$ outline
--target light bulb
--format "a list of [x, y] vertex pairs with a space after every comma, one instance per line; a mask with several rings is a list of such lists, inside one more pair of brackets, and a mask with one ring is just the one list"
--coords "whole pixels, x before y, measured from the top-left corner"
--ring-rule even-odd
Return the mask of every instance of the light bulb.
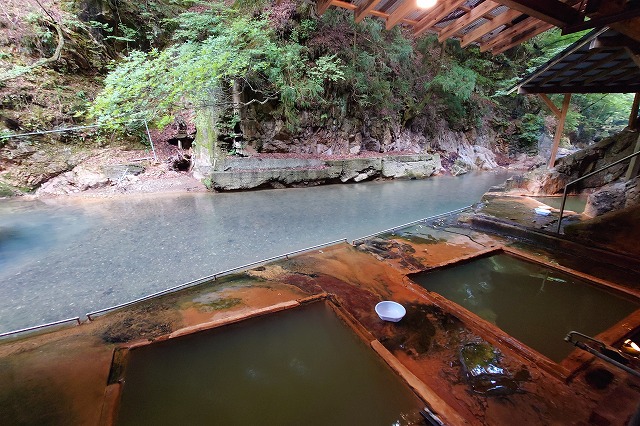
[[432, 8], [437, 2], [437, 0], [417, 0], [417, 6], [420, 8], [425, 9]]

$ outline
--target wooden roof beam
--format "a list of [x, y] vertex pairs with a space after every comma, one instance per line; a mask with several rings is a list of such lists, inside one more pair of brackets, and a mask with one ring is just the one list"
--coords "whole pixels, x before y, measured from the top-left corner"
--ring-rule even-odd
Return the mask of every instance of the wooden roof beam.
[[465, 15], [443, 29], [439, 34], [438, 39], [441, 43], [478, 19], [482, 18], [486, 14], [490, 12], [500, 5], [491, 0], [487, 0], [472, 9]]
[[570, 24], [575, 24], [582, 21], [582, 17], [578, 11], [569, 5], [559, 0], [495, 0], [499, 3], [533, 17], [558, 27], [564, 27]]
[[521, 12], [514, 10], [509, 10], [501, 14], [462, 37], [461, 47], [465, 47], [478, 39], [503, 25], [510, 24], [513, 20], [522, 15]]
[[[350, 3], [340, 0], [331, 0], [330, 5], [342, 8], [347, 10], [356, 11], [358, 7], [354, 4]], [[389, 16], [388, 14], [374, 9], [370, 11], [370, 15], [378, 17], [386, 20]], [[415, 26], [417, 23], [417, 21], [408, 19], [403, 19], [401, 22], [408, 25]]]
[[499, 45], [492, 48], [492, 53], [495, 55], [502, 53], [534, 37], [552, 28], [553, 25], [541, 22], [535, 26], [534, 26], [532, 31], [523, 36], [520, 33], [520, 37], [516, 37], [509, 43], [504, 43]]
[[389, 30], [402, 21], [405, 16], [411, 12], [418, 9], [418, 7], [415, 0], [405, 0], [400, 2], [399, 6], [390, 14], [386, 21], [386, 29]]
[[530, 17], [523, 20], [517, 24], [501, 32], [491, 39], [481, 43], [480, 48], [481, 52], [487, 51], [491, 49], [497, 45], [502, 43], [506, 41], [510, 41], [517, 37], [518, 34], [528, 30], [533, 26], [541, 22], [537, 19]]
[[370, 14], [373, 9], [379, 4], [381, 0], [368, 0], [355, 10], [355, 15], [354, 19], [356, 23], [361, 22], [366, 16]]
[[446, 0], [441, 2], [430, 12], [418, 22], [414, 29], [414, 36], [419, 36], [429, 29], [438, 22], [454, 11], [466, 1], [464, 0]]

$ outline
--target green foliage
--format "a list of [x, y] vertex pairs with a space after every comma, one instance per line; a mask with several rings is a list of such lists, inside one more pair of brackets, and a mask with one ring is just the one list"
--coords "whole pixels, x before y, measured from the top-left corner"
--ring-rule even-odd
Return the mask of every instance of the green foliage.
[[477, 75], [473, 70], [456, 64], [453, 64], [452, 66], [444, 68], [427, 86], [437, 89], [442, 93], [448, 94], [461, 100], [461, 101], [465, 101], [469, 99], [475, 87]]
[[264, 16], [249, 17], [221, 4], [217, 4], [206, 12], [197, 14], [189, 13], [181, 15], [175, 37], [180, 42], [162, 51], [154, 50], [148, 53], [134, 51], [107, 76], [104, 89], [94, 102], [91, 112], [100, 122], [109, 123], [134, 120], [166, 122], [173, 112], [180, 109], [214, 107], [229, 108], [231, 104], [228, 95], [233, 81], [241, 81], [254, 88], [259, 88], [262, 95], [268, 98], [279, 99], [280, 112], [290, 126], [296, 126], [299, 108], [307, 108], [321, 101], [325, 83], [336, 82], [344, 78], [341, 60], [334, 55], [322, 55], [312, 62], [307, 48], [295, 42], [279, 40]]
[[521, 152], [526, 152], [533, 154], [537, 152], [537, 143], [544, 130], [544, 119], [540, 115], [534, 114], [525, 114], [518, 128], [519, 132], [515, 143], [510, 147], [512, 151]]

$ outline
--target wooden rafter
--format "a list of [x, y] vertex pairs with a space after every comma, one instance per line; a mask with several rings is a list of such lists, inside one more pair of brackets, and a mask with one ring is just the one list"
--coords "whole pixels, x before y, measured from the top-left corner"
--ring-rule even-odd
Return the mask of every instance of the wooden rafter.
[[515, 10], [519, 11], [530, 16], [559, 27], [563, 27], [581, 21], [582, 17], [578, 11], [566, 3], [556, 0], [497, 0], [497, 2]]
[[495, 55], [502, 53], [544, 32], [547, 31], [553, 27], [551, 24], [541, 22], [537, 25], [529, 32], [525, 34], [520, 34], [520, 37], [514, 38], [511, 42], [502, 44], [493, 48], [491, 52]]
[[371, 13], [381, 0], [368, 0], [360, 6], [355, 10], [355, 17], [354, 19], [356, 23], [361, 22], [367, 15]]
[[412, 11], [417, 10], [416, 0], [405, 0], [390, 14], [386, 21], [386, 29], [388, 30], [392, 28], [402, 20], [408, 14]]
[[[353, 11], [357, 10], [357, 6], [354, 4], [339, 0], [332, 0], [330, 4], [344, 9]], [[369, 13], [373, 16], [381, 18], [386, 20], [389, 16], [389, 14], [377, 10], [373, 10]], [[402, 23], [412, 26], [415, 26], [417, 23], [417, 21], [408, 19], [402, 19]]]
[[495, 46], [501, 43], [506, 41], [510, 41], [514, 38], [518, 36], [518, 34], [528, 30], [533, 26], [540, 23], [540, 21], [534, 18], [530, 17], [523, 20], [517, 24], [503, 31], [494, 37], [480, 44], [480, 50], [483, 52], [487, 51], [491, 49]]
[[434, 7], [432, 11], [419, 21], [414, 30], [414, 35], [419, 36], [429, 29], [438, 22], [457, 9], [466, 0], [445, 0], [438, 6]]
[[520, 11], [510, 10], [501, 14], [467, 34], [462, 39], [461, 46], [465, 47], [478, 39], [503, 25], [510, 24], [513, 20], [522, 15]]
[[439, 34], [438, 38], [441, 43], [461, 30], [473, 23], [499, 6], [500, 5], [491, 0], [487, 0], [470, 10], [465, 15], [444, 28]]
[[[635, 3], [623, 1], [624, 6], [613, 7], [611, 0], [561, 0], [487, 0], [470, 2], [463, 0], [440, 0], [431, 10], [421, 11], [414, 0], [359, 0], [356, 5], [355, 0], [316, 0], [318, 13], [324, 13], [331, 5], [353, 11], [355, 22], [361, 22], [367, 15], [385, 19], [387, 30], [400, 23], [412, 27], [415, 36], [419, 36], [427, 32], [437, 33], [440, 43], [451, 37], [459, 38], [463, 47], [482, 40], [481, 51], [491, 51], [495, 54], [505, 51], [545, 31], [555, 25], [564, 28], [583, 25], [586, 14], [591, 24], [605, 20], [610, 23], [610, 27], [640, 43], [640, 6]], [[409, 19], [408, 16], [421, 16], [420, 19]]]

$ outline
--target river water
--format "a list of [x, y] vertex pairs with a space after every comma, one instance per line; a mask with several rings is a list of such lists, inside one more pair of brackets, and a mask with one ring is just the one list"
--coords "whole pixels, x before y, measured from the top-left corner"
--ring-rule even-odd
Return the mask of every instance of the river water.
[[124, 197], [113, 199], [0, 200], [0, 332], [12, 330], [75, 316], [133, 299], [227, 269], [299, 249], [343, 238], [350, 240], [398, 225], [455, 209], [477, 202], [489, 187], [503, 182], [509, 175], [502, 173], [485, 173], [451, 177], [444, 176], [423, 180], [391, 181], [237, 193], [205, 193]]

